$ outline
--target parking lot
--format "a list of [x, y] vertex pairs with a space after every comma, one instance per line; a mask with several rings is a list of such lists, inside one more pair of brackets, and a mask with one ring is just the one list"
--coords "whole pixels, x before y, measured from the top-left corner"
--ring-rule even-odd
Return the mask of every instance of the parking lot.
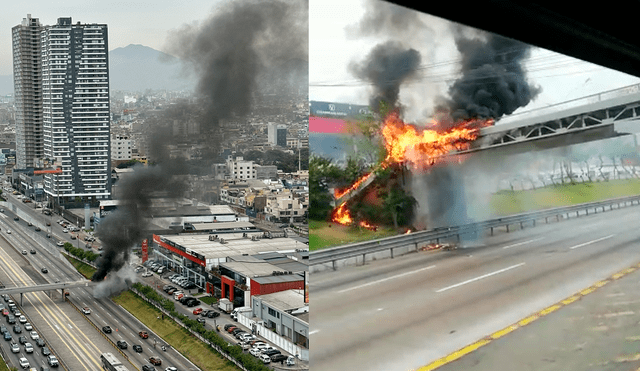
[[163, 267], [158, 263], [148, 261], [144, 265], [140, 265], [135, 268], [136, 272], [151, 286], [156, 288], [159, 293], [176, 301], [176, 310], [191, 317], [202, 323], [206, 328], [217, 329], [222, 337], [230, 344], [239, 345], [246, 351], [274, 368], [296, 370], [308, 369], [308, 362], [302, 362], [293, 355], [286, 353], [260, 337], [253, 334], [252, 330], [241, 325], [234, 319], [235, 313], [226, 313], [219, 308], [217, 304], [209, 305], [198, 299], [198, 294], [191, 295], [197, 292], [197, 286], [183, 277], [172, 272], [165, 272]]

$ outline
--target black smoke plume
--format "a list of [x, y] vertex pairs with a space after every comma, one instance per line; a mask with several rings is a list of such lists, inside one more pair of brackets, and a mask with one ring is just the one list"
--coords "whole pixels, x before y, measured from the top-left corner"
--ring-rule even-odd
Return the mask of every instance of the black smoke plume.
[[249, 1], [229, 3], [214, 14], [202, 24], [186, 26], [169, 37], [168, 51], [186, 61], [200, 78], [196, 90], [203, 99], [200, 103], [204, 108], [202, 122], [210, 124], [217, 124], [218, 120], [238, 116], [244, 116], [250, 111], [258, 88], [257, 81], [271, 70], [287, 64], [292, 60], [308, 61], [308, 1], [271, 1], [267, 2]]
[[457, 79], [449, 89], [449, 97], [439, 109], [445, 111], [450, 115], [454, 122], [462, 119], [477, 118], [491, 118], [498, 119], [504, 115], [510, 114], [518, 108], [525, 106], [538, 95], [541, 89], [531, 84], [527, 80], [523, 64], [530, 54], [530, 46], [521, 42], [490, 33], [484, 34], [484, 38], [467, 38], [460, 32], [454, 32], [456, 46], [462, 57], [461, 66], [462, 77]]
[[176, 172], [166, 167], [138, 167], [130, 178], [124, 179], [118, 187], [121, 191], [118, 199], [119, 203], [117, 210], [100, 224], [99, 235], [103, 245], [102, 255], [97, 262], [98, 269], [92, 277], [92, 281], [102, 281], [110, 271], [119, 271], [128, 261], [132, 247], [142, 240], [147, 221], [151, 214], [152, 198], [156, 197], [177, 198], [183, 195], [186, 185], [183, 177], [171, 176]]
[[389, 108], [396, 108], [398, 104], [399, 93], [401, 84], [416, 76], [421, 60], [420, 54], [417, 50], [404, 47], [400, 42], [390, 41], [383, 44], [377, 45], [361, 63], [355, 63], [350, 65], [350, 71], [357, 77], [369, 81], [374, 87], [374, 93], [370, 101], [370, 108], [378, 113], [384, 105]]
[[[211, 161], [220, 141], [220, 120], [241, 117], [251, 112], [257, 87], [256, 79], [264, 79], [272, 69], [280, 70], [294, 61], [308, 61], [308, 1], [302, 1], [243, 1], [228, 3], [216, 10], [210, 18], [198, 25], [186, 26], [174, 32], [168, 39], [168, 51], [186, 61], [198, 76], [197, 101], [181, 102], [164, 111], [164, 116], [155, 121], [158, 126], [149, 127], [148, 132], [156, 134], [151, 136], [149, 161], [157, 165], [147, 168], [139, 167], [117, 187], [119, 205], [116, 211], [101, 222], [98, 234], [103, 243], [102, 257], [97, 261], [98, 269], [91, 280], [102, 281], [109, 273], [119, 271], [128, 261], [132, 247], [139, 244], [144, 237], [147, 221], [151, 214], [152, 199], [158, 197], [176, 199], [184, 197], [188, 175], [199, 169], [187, 166], [186, 161], [170, 151], [171, 146], [181, 145], [191, 149], [201, 144], [202, 158]], [[173, 134], [172, 125], [188, 123], [199, 122], [199, 135], [179, 138]]]

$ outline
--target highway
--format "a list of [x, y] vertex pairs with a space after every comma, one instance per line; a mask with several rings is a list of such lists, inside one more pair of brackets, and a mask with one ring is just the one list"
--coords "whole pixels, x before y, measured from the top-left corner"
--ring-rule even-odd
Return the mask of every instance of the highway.
[[[101, 370], [99, 355], [104, 352], [111, 352], [133, 371], [133, 364], [139, 369], [154, 355], [162, 359], [161, 370], [173, 365], [180, 370], [199, 370], [171, 347], [165, 353], [159, 348], [163, 343], [133, 316], [107, 298], [95, 299], [92, 294], [92, 288], [71, 288], [69, 298], [75, 307], [62, 299], [60, 292], [41, 292], [24, 294], [20, 307], [20, 295], [12, 296], [21, 309], [55, 354], [72, 370]], [[5, 203], [4, 212], [0, 212], [0, 280], [6, 287], [29, 286], [47, 283], [85, 280], [61, 255], [54, 243], [58, 240], [69, 241], [68, 234], [62, 233], [54, 214], [52, 226], [53, 238], [46, 238], [47, 229], [36, 233], [34, 227], [45, 220], [39, 215], [40, 209], [30, 209], [18, 201], [12, 200], [13, 204]], [[28, 332], [14, 333], [13, 326], [5, 323], [13, 337], [13, 341], [0, 341], [0, 347], [11, 363], [17, 366], [19, 357], [27, 357], [32, 367], [47, 366], [40, 348], [34, 345], [34, 353], [26, 354], [21, 344], [19, 353], [12, 354], [8, 345], [22, 335], [29, 337]], [[132, 363], [127, 362], [115, 346], [106, 339], [113, 341], [125, 340], [129, 346], [122, 351]], [[137, 333], [143, 329], [149, 331], [149, 339], [141, 339]], [[104, 334], [100, 329], [107, 324], [114, 330], [111, 334]], [[91, 314], [85, 315], [76, 309], [87, 306], [91, 309]], [[139, 354], [132, 349], [132, 344], [141, 344], [143, 351]], [[21, 217], [21, 221], [15, 221], [11, 210], [16, 210]], [[48, 273], [41, 273], [41, 267], [47, 267]], [[24, 219], [32, 222], [35, 226], [29, 227]], [[35, 254], [29, 253], [32, 248], [36, 250]], [[21, 253], [22, 249], [27, 251], [26, 256]]]
[[620, 270], [640, 261], [639, 237], [640, 207], [630, 207], [605, 213], [576, 218], [508, 233], [503, 231], [470, 245], [476, 246], [450, 251], [425, 251], [370, 263], [365, 266], [343, 268], [334, 272], [314, 273], [310, 282], [310, 293], [314, 308], [311, 320], [310, 335], [313, 349], [310, 362], [311, 370], [350, 370], [354, 369], [387, 371], [415, 369], [461, 348], [510, 325], [603, 279]]

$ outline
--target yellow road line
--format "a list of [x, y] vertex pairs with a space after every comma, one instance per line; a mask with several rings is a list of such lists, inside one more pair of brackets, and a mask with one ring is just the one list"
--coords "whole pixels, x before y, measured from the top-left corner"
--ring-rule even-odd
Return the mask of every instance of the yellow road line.
[[536, 314], [534, 314], [519, 321], [518, 323], [520, 326], [524, 326], [538, 319], [538, 315]]
[[428, 365], [419, 368], [417, 371], [430, 371], [440, 367], [446, 364], [454, 361], [469, 353], [470, 353], [487, 344], [492, 340], [483, 339], [476, 342], [457, 351], [452, 353], [447, 356], [435, 361]]
[[570, 297], [561, 301], [562, 304], [567, 305], [574, 302], [575, 301], [577, 300], [582, 296], [578, 295], [574, 295]]
[[560, 306], [562, 305], [557, 304], [543, 310], [539, 312], [539, 315], [542, 316], [546, 315], [562, 307]]
[[516, 325], [512, 325], [504, 329], [498, 331], [492, 334], [490, 337], [495, 340], [513, 331], [519, 327]]

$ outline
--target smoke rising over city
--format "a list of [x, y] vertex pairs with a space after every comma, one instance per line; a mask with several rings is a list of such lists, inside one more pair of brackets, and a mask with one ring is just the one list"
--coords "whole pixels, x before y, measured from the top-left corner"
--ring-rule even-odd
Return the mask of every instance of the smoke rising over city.
[[[303, 61], [308, 65], [308, 1], [289, 2], [279, 1], [263, 3], [252, 1], [228, 3], [218, 9], [206, 20], [198, 24], [186, 26], [170, 35], [167, 41], [167, 51], [183, 59], [198, 78], [196, 101], [182, 102], [166, 110], [163, 117], [158, 117], [160, 125], [150, 128], [150, 160], [157, 165], [147, 168], [135, 166], [134, 173], [118, 185], [118, 209], [101, 222], [99, 234], [105, 248], [97, 264], [99, 268], [91, 280], [101, 281], [111, 272], [116, 272], [125, 266], [130, 257], [132, 247], [140, 244], [145, 232], [153, 197], [179, 199], [183, 197], [187, 188], [187, 174], [191, 170], [200, 170], [213, 160], [219, 145], [220, 120], [243, 117], [251, 111], [259, 87], [257, 82], [273, 70], [281, 70], [283, 66], [290, 66], [292, 61]], [[200, 135], [180, 139], [181, 144], [191, 148], [204, 142], [202, 153], [203, 162], [200, 169], [188, 168], [184, 159], [172, 154], [168, 147], [176, 142], [171, 129], [171, 124], [192, 121], [198, 122]], [[113, 284], [122, 285], [123, 279], [116, 279]], [[102, 292], [110, 292], [109, 287], [103, 287]], [[292, 73], [300, 73], [300, 69], [292, 69]]]

